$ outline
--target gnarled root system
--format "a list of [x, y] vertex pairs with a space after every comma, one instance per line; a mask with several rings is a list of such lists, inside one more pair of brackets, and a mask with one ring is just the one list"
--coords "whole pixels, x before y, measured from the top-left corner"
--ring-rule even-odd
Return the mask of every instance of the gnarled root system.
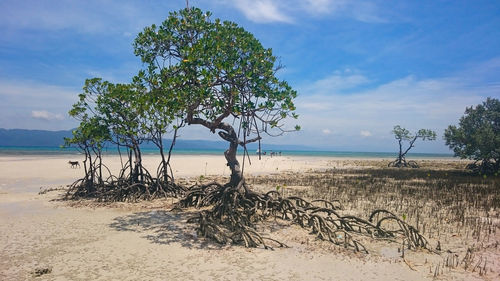
[[182, 186], [175, 183], [171, 177], [162, 177], [154, 178], [144, 169], [145, 173], [140, 181], [130, 177], [126, 177], [124, 173], [120, 173], [120, 177], [110, 176], [105, 180], [95, 180], [99, 177], [85, 177], [74, 182], [69, 188], [64, 199], [80, 199], [84, 198], [95, 199], [104, 202], [117, 202], [122, 201], [135, 202], [141, 200], [149, 200], [166, 197], [176, 197], [184, 195], [186, 189]]
[[420, 167], [416, 161], [411, 160], [407, 161], [403, 158], [404, 159], [397, 159], [393, 161], [391, 161], [388, 165], [388, 167], [405, 168], [418, 168]]
[[[310, 202], [299, 197], [290, 197], [284, 198], [277, 192], [258, 193], [248, 190], [243, 182], [236, 187], [214, 183], [192, 187], [180, 202], [181, 207], [201, 207], [212, 206], [212, 208], [201, 211], [196, 217], [191, 218], [188, 222], [198, 223], [197, 231], [199, 236], [211, 238], [220, 243], [224, 244], [229, 243], [242, 244], [248, 247], [256, 247], [273, 248], [269, 245], [277, 245], [281, 247], [286, 247], [286, 245], [273, 239], [265, 237], [256, 231], [256, 223], [271, 217], [291, 221], [310, 231], [320, 239], [360, 252], [368, 253], [366, 247], [356, 239], [363, 236], [375, 239], [395, 239], [401, 237], [406, 241], [409, 248], [428, 247], [427, 240], [413, 227], [386, 210], [374, 210], [367, 220], [354, 216], [340, 216], [339, 211], [342, 207], [338, 201], [314, 200]], [[390, 230], [384, 226], [391, 226]]]

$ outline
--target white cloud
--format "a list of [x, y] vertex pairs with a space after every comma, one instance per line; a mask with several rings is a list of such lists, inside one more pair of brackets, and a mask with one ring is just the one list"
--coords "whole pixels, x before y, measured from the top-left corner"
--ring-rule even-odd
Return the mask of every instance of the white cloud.
[[369, 131], [365, 130], [361, 130], [360, 133], [361, 136], [364, 137], [368, 137], [372, 136], [372, 133]]
[[308, 99], [304, 98], [299, 100], [301, 100], [300, 108], [307, 110], [316, 111], [321, 111], [328, 110], [333, 106], [332, 104], [328, 102], [324, 102], [308, 101]]
[[[160, 11], [159, 7], [153, 9], [146, 4], [142, 3], [140, 5], [126, 1], [97, 1], [93, 0], [85, 1], [63, 1], [55, 0], [39, 1], [33, 0], [19, 1], [7, 0], [0, 4], [0, 10], [2, 10], [2, 17], [0, 17], [0, 26], [5, 30], [17, 30], [21, 29], [40, 30], [70, 30], [85, 33], [108, 33], [111, 31], [127, 31], [141, 29], [146, 25], [151, 24], [151, 11]], [[157, 4], [156, 6], [163, 6], [164, 4]], [[146, 13], [148, 8], [150, 9], [149, 13]], [[162, 13], [162, 18], [166, 15]]]
[[256, 22], [263, 23], [276, 22], [280, 22], [291, 23], [293, 20], [288, 16], [284, 13], [282, 8], [278, 7], [278, 3], [276, 1], [268, 0], [238, 0], [234, 1], [234, 5], [249, 19]]
[[338, 93], [344, 90], [352, 89], [370, 82], [368, 78], [362, 75], [358, 74], [350, 74], [351, 70], [346, 70], [344, 73], [336, 72], [328, 77], [317, 80], [302, 88], [301, 91], [305, 92], [323, 95]]
[[363, 22], [371, 22], [378, 23], [388, 21], [380, 15], [381, 11], [373, 2], [360, 0], [316, 0], [298, 0], [299, 6], [313, 16], [328, 15], [336, 17], [348, 17]]
[[372, 2], [366, 1], [358, 1], [356, 2], [348, 2], [345, 8], [341, 12], [347, 13], [347, 16], [351, 17], [359, 21], [369, 23], [383, 23], [388, 21], [387, 19], [383, 18], [380, 14], [378, 7]]
[[329, 129], [323, 129], [322, 132], [323, 134], [328, 135], [332, 133], [333, 132]]
[[[332, 2], [331, 0], [306, 0], [304, 4], [305, 4], [306, 11], [307, 10], [312, 13], [318, 13], [316, 14], [326, 13], [330, 12], [331, 8]], [[336, 1], [338, 2], [333, 2], [335, 3], [344, 2], [342, 1]]]
[[45, 104], [49, 103], [53, 105], [61, 102], [76, 101], [78, 92], [71, 88], [61, 87], [61, 86], [45, 84], [28, 80], [0, 80], [0, 96], [4, 98], [15, 98], [16, 102], [23, 105], [35, 105], [41, 101]]
[[[390, 151], [394, 148], [394, 140], [391, 134], [393, 126], [398, 124], [413, 131], [423, 128], [435, 130], [438, 134], [438, 139], [434, 142], [419, 144], [416, 151], [425, 147], [429, 151], [448, 152], [441, 137], [444, 130], [448, 125], [455, 124], [463, 114], [466, 107], [479, 104], [489, 96], [498, 96], [498, 86], [466, 81], [462, 76], [427, 79], [419, 79], [413, 75], [378, 85], [363, 84], [371, 80], [366, 77], [354, 79], [350, 73], [343, 73], [320, 79], [303, 87], [298, 87], [299, 96], [296, 101], [299, 118], [299, 122], [303, 129], [304, 133], [294, 137], [296, 141], [319, 146], [341, 147], [347, 149], [366, 149]], [[307, 135], [313, 132], [322, 132], [325, 127], [335, 133], [334, 139], [316, 138], [312, 139]], [[365, 137], [370, 137], [371, 142], [363, 141]], [[348, 93], [342, 92], [349, 89]]]
[[385, 20], [379, 15], [380, 11], [376, 5], [367, 1], [328, 0], [236, 0], [232, 1], [226, 0], [222, 2], [235, 7], [243, 13], [249, 20], [260, 23], [280, 22], [289, 23], [293, 23], [305, 16], [309, 16], [316, 17], [321, 16], [342, 17], [346, 17], [365, 22], [384, 22]]
[[[53, 85], [49, 85], [28, 80], [6, 81], [0, 79], [0, 119], [0, 128], [44, 129], [51, 130], [61, 130], [75, 127], [76, 121], [69, 118], [65, 118], [65, 113], [69, 111], [73, 103], [77, 101], [79, 90]], [[60, 122], [45, 122], [48, 120], [57, 120]], [[43, 106], [42, 111], [39, 106]]]
[[60, 114], [55, 114], [44, 110], [40, 111], [35, 110], [31, 112], [31, 117], [36, 119], [40, 119], [48, 121], [57, 120], [62, 120], [64, 119], [62, 115]]

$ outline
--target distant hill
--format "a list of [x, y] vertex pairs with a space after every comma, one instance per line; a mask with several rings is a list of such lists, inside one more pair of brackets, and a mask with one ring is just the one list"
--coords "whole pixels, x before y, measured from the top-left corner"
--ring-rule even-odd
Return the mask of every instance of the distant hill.
[[[15, 129], [0, 129], [0, 146], [5, 146], [42, 147], [57, 147], [63, 144], [64, 137], [71, 137], [72, 133], [72, 130], [56, 131], [35, 130]], [[186, 150], [222, 150], [227, 149], [228, 145], [225, 141], [192, 140], [191, 140], [178, 139], [176, 143], [175, 149]], [[261, 148], [264, 150], [273, 150], [277, 151], [282, 150], [317, 150], [308, 146], [290, 145], [279, 145], [267, 144], [263, 143]], [[247, 146], [249, 150], [257, 150], [258, 146], [257, 142]], [[148, 148], [154, 148], [154, 144], [144, 144], [143, 147]], [[171, 140], [165, 139], [165, 145], [168, 146], [170, 144]]]
[[[193, 140], [189, 140], [177, 139], [175, 149], [188, 150], [213, 150], [215, 149], [220, 150], [224, 150], [228, 148], [228, 143], [224, 141]], [[268, 150], [278, 151], [282, 150], [283, 151], [287, 150], [289, 151], [306, 150], [308, 151], [317, 149], [305, 146], [293, 145], [285, 145], [269, 144], [263, 143], [261, 147], [263, 151]], [[247, 146], [248, 151], [256, 151], [258, 148], [258, 143], [252, 143]], [[171, 140], [166, 140], [166, 144], [170, 145]], [[150, 143], [146, 147], [152, 147]]]
[[64, 142], [64, 137], [69, 137], [72, 135], [71, 130], [59, 131], [32, 130], [18, 129], [0, 129], [0, 146], [26, 146], [30, 147], [35, 146], [61, 146]]

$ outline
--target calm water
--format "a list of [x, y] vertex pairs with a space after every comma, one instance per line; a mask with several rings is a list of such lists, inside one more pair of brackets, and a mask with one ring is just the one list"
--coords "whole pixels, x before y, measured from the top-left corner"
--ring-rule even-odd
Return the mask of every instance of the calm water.
[[[390, 158], [398, 156], [396, 152], [360, 152], [338, 151], [303, 151], [295, 150], [291, 151], [287, 150], [282, 150], [282, 155], [303, 156], [343, 157], [350, 158]], [[53, 156], [70, 154], [71, 155], [80, 154], [80, 152], [73, 148], [45, 147], [4, 147], [0, 146], [0, 155], [42, 155]], [[203, 150], [189, 149], [174, 149], [173, 154], [176, 155], [219, 155], [223, 154], [224, 150], [220, 149]], [[453, 158], [452, 154], [417, 153], [409, 153], [407, 157], [416, 158]], [[141, 150], [144, 155], [151, 155], [158, 154], [158, 149], [145, 148]], [[107, 149], [104, 154], [118, 154], [117, 149]], [[255, 154], [255, 151], [249, 151], [250, 154]], [[122, 153], [126, 152], [122, 149]]]

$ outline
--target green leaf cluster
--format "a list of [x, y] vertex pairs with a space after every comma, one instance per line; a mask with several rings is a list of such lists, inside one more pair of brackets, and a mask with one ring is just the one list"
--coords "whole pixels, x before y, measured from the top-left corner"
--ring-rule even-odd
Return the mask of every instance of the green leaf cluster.
[[403, 128], [399, 125], [395, 125], [392, 131], [392, 132], [397, 140], [405, 140], [409, 141], [415, 139], [421, 138], [423, 140], [435, 140], [436, 138], [436, 132], [432, 130], [428, 129], [421, 129], [413, 135], [409, 130], [405, 129], [407, 128]]
[[466, 108], [464, 116], [460, 118], [458, 126], [450, 125], [445, 131], [444, 138], [447, 144], [454, 152], [455, 156], [476, 160], [487, 161], [494, 161], [497, 170], [500, 163], [500, 100], [493, 98], [488, 98], [483, 103], [476, 106]]
[[67, 140], [67, 145], [79, 143], [87, 144], [87, 138], [99, 143], [112, 142], [138, 151], [140, 142], [147, 140], [158, 141], [170, 128], [178, 129], [186, 120], [188, 124], [195, 119], [201, 119], [211, 126], [212, 132], [221, 122], [232, 118], [232, 124], [238, 124], [238, 138], [241, 133], [245, 138], [263, 132], [270, 134], [275, 130], [279, 133], [284, 132], [282, 121], [287, 118], [298, 118], [293, 101], [298, 94], [286, 82], [277, 78], [276, 73], [281, 67], [270, 49], [265, 49], [254, 36], [233, 22], [218, 20], [212, 20], [210, 12], [203, 13], [199, 8], [187, 8], [169, 14], [168, 18], [159, 25], [150, 25], [138, 34], [133, 44], [135, 54], [142, 59], [143, 66], [129, 84], [117, 84], [97, 78], [87, 79], [78, 100], [68, 114], [81, 122], [72, 139]]
[[187, 8], [177, 12], [172, 12], [162, 24], [146, 27], [137, 37], [134, 42], [135, 54], [140, 57], [145, 66], [140, 73], [143, 83], [167, 102], [172, 103], [169, 107], [175, 116], [181, 116], [187, 119], [201, 118], [216, 125], [228, 117], [239, 119], [240, 125], [247, 134], [258, 131], [266, 132], [272, 128], [281, 128], [281, 121], [288, 117], [296, 118], [294, 100], [297, 94], [286, 82], [278, 79], [275, 74], [281, 68], [271, 50], [264, 48], [254, 36], [233, 22], [210, 19], [211, 14], [196, 8]]

